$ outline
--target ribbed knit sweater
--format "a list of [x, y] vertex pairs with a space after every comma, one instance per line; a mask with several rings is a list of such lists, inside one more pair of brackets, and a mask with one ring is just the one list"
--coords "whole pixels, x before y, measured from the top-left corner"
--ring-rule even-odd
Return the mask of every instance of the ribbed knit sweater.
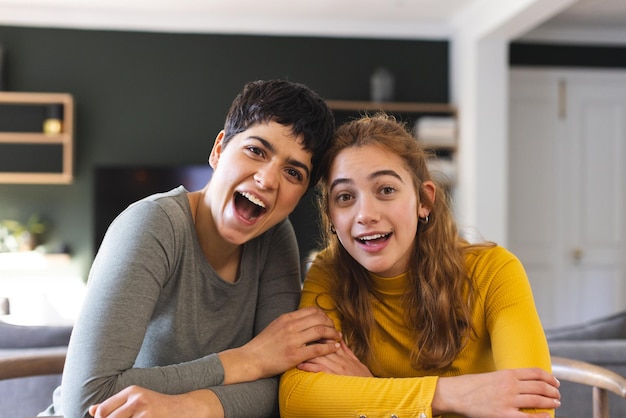
[[[548, 346], [535, 306], [530, 286], [522, 265], [516, 257], [501, 246], [473, 250], [466, 255], [468, 270], [476, 288], [476, 298], [472, 318], [475, 334], [471, 336], [458, 356], [444, 373], [434, 376], [432, 372], [412, 368], [409, 360], [414, 338], [404, 324], [404, 310], [401, 305], [401, 298], [407, 287], [407, 273], [390, 279], [372, 275], [376, 289], [383, 297], [371, 305], [377, 326], [372, 335], [374, 359], [367, 365], [375, 378], [332, 375], [325, 373], [314, 373], [293, 369], [285, 373], [281, 379], [279, 399], [282, 418], [329, 417], [432, 417], [431, 405], [439, 376], [451, 376], [487, 372], [504, 369], [528, 367], [540, 367], [550, 372], [551, 368]], [[317, 296], [324, 294], [324, 305], [326, 309], [332, 273], [313, 262], [305, 281], [300, 307], [315, 305]], [[340, 331], [343, 325], [335, 310], [330, 315]]]

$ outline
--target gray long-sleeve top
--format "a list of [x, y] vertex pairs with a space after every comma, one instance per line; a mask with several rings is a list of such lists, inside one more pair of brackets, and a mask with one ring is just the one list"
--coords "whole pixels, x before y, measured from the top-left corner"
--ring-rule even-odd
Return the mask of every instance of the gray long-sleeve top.
[[294, 230], [287, 219], [243, 246], [239, 275], [234, 284], [223, 281], [208, 263], [199, 245], [186, 190], [180, 187], [167, 193], [151, 196], [130, 206], [111, 224], [91, 269], [85, 302], [71, 337], [61, 390], [61, 405], [55, 405], [56, 413], [63, 413], [66, 418], [88, 417], [88, 407], [104, 400], [130, 385], [137, 385], [163, 393], [176, 394], [203, 388], [213, 389], [222, 403], [227, 417], [256, 417], [277, 415], [277, 377], [241, 384], [223, 385], [224, 371], [216, 353], [245, 344], [282, 313], [296, 309], [300, 296], [299, 259]]

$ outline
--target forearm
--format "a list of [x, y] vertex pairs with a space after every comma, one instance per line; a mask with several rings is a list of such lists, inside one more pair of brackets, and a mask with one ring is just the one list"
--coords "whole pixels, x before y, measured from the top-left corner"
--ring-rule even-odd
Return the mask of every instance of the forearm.
[[278, 377], [272, 377], [251, 382], [213, 387], [211, 389], [216, 395], [221, 403], [225, 418], [237, 418], [274, 417], [278, 416]]
[[313, 373], [293, 369], [286, 372], [281, 379], [279, 395], [280, 412], [283, 418], [331, 417], [360, 415], [371, 416], [389, 416], [393, 414], [400, 416], [419, 416], [424, 413], [426, 417], [432, 417], [431, 405], [437, 384], [438, 377], [421, 377], [396, 379], [386, 378], [344, 376], [325, 373]]
[[167, 394], [176, 394], [188, 392], [198, 389], [221, 385], [224, 380], [224, 372], [220, 361], [218, 355], [212, 354], [205, 357], [187, 362], [158, 367], [142, 368], [131, 368], [120, 373], [115, 377], [115, 387], [120, 390], [131, 385], [136, 385], [162, 393]]
[[224, 418], [225, 416], [223, 407], [220, 400], [214, 391], [206, 389], [194, 391], [181, 395], [184, 400], [184, 405], [181, 410], [181, 415], [185, 415], [192, 416], [196, 418]]
[[251, 351], [244, 346], [238, 348], [226, 350], [218, 354], [224, 370], [224, 378], [223, 383], [227, 385], [230, 384], [254, 381], [263, 377], [261, 367], [258, 362], [259, 357], [250, 352]]
[[192, 362], [169, 366], [141, 369], [133, 368], [114, 374], [111, 368], [97, 368], [95, 364], [83, 366], [84, 362], [79, 363], [68, 357], [71, 363], [66, 365], [62, 390], [62, 408], [67, 416], [82, 416], [89, 406], [102, 402], [124, 389], [133, 385], [142, 387], [163, 394], [178, 395], [204, 388], [221, 385], [223, 378], [223, 371], [217, 356], [213, 355]]

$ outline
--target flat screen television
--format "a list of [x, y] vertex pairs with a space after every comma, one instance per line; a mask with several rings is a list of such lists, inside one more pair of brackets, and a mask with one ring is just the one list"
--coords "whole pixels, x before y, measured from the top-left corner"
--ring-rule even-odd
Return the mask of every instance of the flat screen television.
[[[99, 166], [95, 168], [94, 183], [94, 248], [96, 252], [109, 226], [116, 216], [130, 204], [152, 194], [167, 191], [181, 185], [191, 192], [203, 188], [211, 177], [213, 171], [209, 165], [188, 165], [184, 166]], [[302, 199], [290, 216], [297, 237], [301, 261], [304, 262], [310, 252], [318, 248], [319, 235], [318, 211], [314, 202], [313, 192], [309, 192]]]

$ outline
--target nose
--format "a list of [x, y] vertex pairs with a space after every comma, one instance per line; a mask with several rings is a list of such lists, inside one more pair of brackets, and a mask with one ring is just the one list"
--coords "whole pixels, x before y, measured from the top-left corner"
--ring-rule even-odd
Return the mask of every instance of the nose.
[[358, 209], [356, 220], [359, 224], [365, 225], [375, 223], [380, 220], [381, 214], [376, 199], [372, 197], [361, 196], [359, 200]]
[[256, 171], [254, 175], [254, 179], [259, 188], [264, 189], [273, 189], [277, 187], [279, 175], [279, 168], [272, 164], [267, 164]]

